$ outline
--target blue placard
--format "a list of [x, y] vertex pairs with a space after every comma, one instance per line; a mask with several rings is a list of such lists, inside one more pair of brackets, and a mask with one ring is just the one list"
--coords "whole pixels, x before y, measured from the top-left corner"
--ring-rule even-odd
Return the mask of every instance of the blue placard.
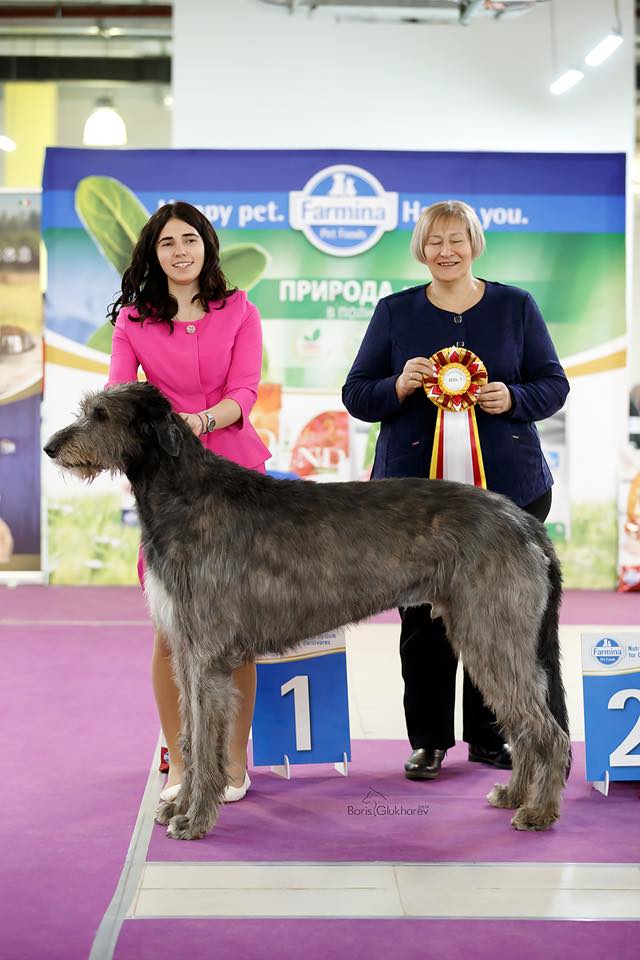
[[588, 781], [602, 782], [608, 773], [608, 780], [640, 780], [640, 633], [584, 633], [582, 637], [582, 653], [586, 762], [586, 777]]
[[282, 765], [286, 756], [290, 764], [338, 762], [351, 759], [346, 661], [344, 630], [340, 629], [302, 643], [284, 657], [257, 661], [258, 683], [252, 730], [254, 765]]

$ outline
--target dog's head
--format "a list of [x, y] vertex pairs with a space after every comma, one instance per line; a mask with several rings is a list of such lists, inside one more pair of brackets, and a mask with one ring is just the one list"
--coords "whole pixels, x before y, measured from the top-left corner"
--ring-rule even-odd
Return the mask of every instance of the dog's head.
[[76, 420], [53, 435], [44, 447], [44, 452], [61, 467], [88, 481], [105, 471], [127, 473], [137, 463], [145, 462], [160, 452], [163, 456], [178, 457], [184, 433], [189, 431], [172, 411], [169, 402], [156, 388], [147, 383], [129, 383], [85, 396]]

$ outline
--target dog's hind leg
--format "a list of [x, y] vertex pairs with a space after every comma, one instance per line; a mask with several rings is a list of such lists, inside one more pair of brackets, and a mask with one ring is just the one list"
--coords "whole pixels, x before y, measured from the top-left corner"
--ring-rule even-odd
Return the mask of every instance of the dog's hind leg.
[[508, 787], [496, 786], [487, 799], [496, 806], [518, 807], [518, 811], [512, 820], [513, 827], [520, 830], [544, 830], [558, 819], [562, 792], [568, 775], [570, 760], [570, 739], [565, 694], [562, 683], [558, 634], [559, 607], [561, 596], [561, 577], [557, 560], [552, 555], [549, 565], [549, 586], [546, 606], [540, 622], [535, 647], [535, 662], [523, 664], [522, 675], [529, 678], [518, 701], [513, 703], [513, 715], [505, 720], [514, 752], [514, 774]]
[[559, 818], [561, 795], [565, 782], [569, 751], [569, 739], [553, 717], [546, 702], [545, 677], [540, 673], [533, 683], [520, 684], [507, 712], [503, 713], [501, 702], [497, 699], [492, 702], [489, 694], [483, 693], [501, 721], [511, 746], [513, 761], [512, 777], [508, 785], [496, 785], [487, 798], [491, 804], [498, 807], [518, 808], [511, 824], [518, 830], [545, 830]]
[[531, 706], [533, 711], [522, 725], [520, 735], [526, 743], [526, 753], [532, 768], [528, 792], [525, 800], [519, 807], [511, 822], [516, 830], [545, 830], [559, 818], [562, 791], [565, 785], [569, 756], [570, 744], [568, 735], [562, 730], [544, 703]]
[[548, 828], [559, 816], [560, 796], [565, 779], [569, 747], [568, 738], [554, 718], [548, 706], [547, 676], [536, 658], [537, 636], [531, 631], [531, 621], [522, 612], [496, 605], [481, 616], [476, 609], [478, 622], [483, 624], [481, 633], [468, 622], [464, 613], [454, 617], [447, 627], [453, 648], [461, 652], [466, 669], [481, 692], [486, 703], [494, 712], [511, 745], [513, 761], [513, 774], [509, 784], [496, 786], [488, 796], [489, 802], [498, 807], [519, 808], [512, 821], [514, 828], [522, 830], [542, 830]]
[[561, 792], [564, 785], [569, 748], [568, 738], [553, 718], [543, 702], [532, 700], [524, 704], [524, 709], [515, 711], [505, 725], [505, 731], [512, 749], [513, 770], [510, 782], [505, 785], [496, 784], [486, 798], [494, 807], [518, 809], [512, 821], [514, 828], [522, 830], [544, 830], [559, 818]]
[[[534, 724], [528, 743], [538, 761], [530, 781], [530, 790], [525, 804], [521, 805], [512, 821], [514, 828], [524, 830], [536, 830], [543, 829], [558, 818], [562, 791], [569, 773], [571, 753], [566, 697], [562, 682], [558, 631], [561, 594], [561, 572], [557, 558], [550, 547], [546, 552], [548, 563], [548, 593], [546, 606], [540, 623], [537, 644], [537, 666], [540, 682], [535, 690], [542, 691], [527, 722]], [[528, 735], [526, 724], [523, 728], [523, 737]]]
[[227, 767], [228, 744], [230, 727], [233, 718], [236, 695], [231, 672], [221, 670], [209, 661], [195, 660], [190, 666], [190, 674], [187, 680], [189, 691], [188, 697], [190, 713], [190, 740], [189, 759], [185, 769], [188, 790], [183, 798], [180, 794], [176, 814], [169, 823], [168, 835], [176, 839], [196, 839], [205, 835], [215, 822], [222, 797], [228, 780]]

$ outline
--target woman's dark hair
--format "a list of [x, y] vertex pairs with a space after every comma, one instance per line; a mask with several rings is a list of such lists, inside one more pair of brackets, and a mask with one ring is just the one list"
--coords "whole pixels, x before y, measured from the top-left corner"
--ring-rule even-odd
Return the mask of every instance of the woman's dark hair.
[[209, 310], [209, 301], [222, 301], [221, 307], [236, 288], [230, 288], [220, 266], [218, 237], [209, 220], [195, 207], [185, 202], [179, 201], [163, 205], [150, 218], [144, 226], [134, 249], [131, 262], [122, 277], [121, 294], [108, 308], [107, 315], [113, 325], [122, 306], [133, 306], [138, 316], [129, 316], [132, 321], [143, 322], [147, 319], [168, 324], [172, 333], [174, 328], [173, 319], [178, 311], [177, 300], [169, 293], [167, 278], [159, 263], [156, 252], [156, 246], [161, 233], [168, 221], [175, 218], [186, 222], [198, 232], [204, 243], [204, 259], [199, 281], [199, 292], [194, 297], [192, 302], [199, 301], [204, 310]]

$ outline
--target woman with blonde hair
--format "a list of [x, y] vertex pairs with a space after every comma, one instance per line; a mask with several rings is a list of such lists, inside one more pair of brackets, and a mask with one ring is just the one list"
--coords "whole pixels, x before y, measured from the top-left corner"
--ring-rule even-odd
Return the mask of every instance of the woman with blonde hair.
[[[423, 209], [410, 242], [412, 253], [430, 271], [431, 281], [380, 299], [343, 389], [343, 401], [348, 411], [359, 420], [381, 423], [372, 478], [433, 476], [433, 463], [437, 461], [440, 477], [479, 484], [507, 496], [543, 522], [550, 510], [552, 478], [541, 449], [535, 422], [551, 416], [562, 407], [570, 387], [539, 309], [528, 291], [474, 276], [473, 264], [485, 249], [483, 230], [474, 209], [460, 200], [446, 200]], [[454, 709], [457, 657], [447, 641], [442, 619], [432, 620], [430, 606], [402, 608], [400, 650], [405, 689], [404, 708], [412, 752], [404, 768], [409, 779], [437, 778], [447, 750], [454, 745]], [[477, 394], [476, 435], [455, 430], [449, 437], [449, 456], [433, 456], [439, 449], [436, 433], [438, 410], [423, 388], [426, 379], [435, 377], [434, 354], [455, 346], [471, 351], [486, 367], [488, 378]], [[510, 753], [493, 715], [465, 671], [463, 693], [463, 739], [469, 744], [469, 760], [507, 769], [511, 767]], [[469, 472], [464, 444], [472, 452], [478, 445], [483, 469]], [[456, 424], [461, 414], [452, 413]]]

